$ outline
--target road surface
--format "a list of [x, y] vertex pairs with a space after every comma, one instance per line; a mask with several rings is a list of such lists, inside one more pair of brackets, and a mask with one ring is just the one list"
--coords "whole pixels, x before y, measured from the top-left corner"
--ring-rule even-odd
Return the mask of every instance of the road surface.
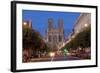
[[61, 61], [74, 60], [81, 60], [77, 57], [67, 56], [62, 56], [60, 57], [53, 57], [49, 58], [51, 57], [47, 58], [33, 58], [29, 61], [32, 62], [42, 62], [45, 61], [43, 62], [48, 61]]

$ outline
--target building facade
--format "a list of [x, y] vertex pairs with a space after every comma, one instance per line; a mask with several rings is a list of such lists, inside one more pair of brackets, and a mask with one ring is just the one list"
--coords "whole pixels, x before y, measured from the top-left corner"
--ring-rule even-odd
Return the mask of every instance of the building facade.
[[73, 28], [74, 33], [77, 33], [81, 31], [85, 28], [91, 25], [91, 14], [89, 13], [81, 13], [78, 19], [75, 24], [74, 29]]
[[60, 49], [60, 48], [63, 44], [64, 40], [64, 36], [63, 25], [63, 20], [62, 19], [58, 19], [58, 28], [54, 28], [53, 26], [54, 22], [52, 18], [49, 18], [48, 21], [48, 27], [46, 31], [45, 41], [52, 51], [56, 51]]
[[73, 28], [72, 33], [70, 33], [68, 37], [68, 41], [65, 43], [67, 43], [72, 39], [70, 38], [74, 38], [78, 33], [82, 31], [87, 27], [91, 27], [91, 14], [89, 13], [81, 13], [77, 20], [76, 21], [76, 22]]

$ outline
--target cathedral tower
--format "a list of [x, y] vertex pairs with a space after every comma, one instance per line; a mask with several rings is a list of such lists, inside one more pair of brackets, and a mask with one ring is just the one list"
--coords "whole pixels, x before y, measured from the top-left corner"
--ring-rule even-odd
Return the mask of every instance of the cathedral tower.
[[58, 28], [60, 32], [63, 31], [63, 21], [60, 17], [58, 20]]
[[54, 19], [50, 18], [48, 20], [48, 27], [46, 33], [46, 40], [45, 40], [48, 45], [51, 49], [52, 51], [56, 51], [62, 46], [64, 38], [63, 33], [63, 20], [61, 19], [58, 20], [58, 28], [53, 28], [54, 24], [53, 26], [54, 22], [53, 24], [53, 20]]
[[63, 42], [64, 38], [64, 36], [63, 32], [64, 34], [63, 29], [63, 21], [60, 17], [58, 20], [58, 25], [59, 37], [59, 42]]
[[53, 29], [53, 20], [54, 19], [50, 18], [48, 20], [48, 29], [49, 31]]

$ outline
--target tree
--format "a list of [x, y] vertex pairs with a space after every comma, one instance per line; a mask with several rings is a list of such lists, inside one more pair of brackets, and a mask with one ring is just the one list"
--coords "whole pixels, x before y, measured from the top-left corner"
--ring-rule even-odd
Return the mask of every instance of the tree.
[[23, 51], [25, 49], [29, 49], [27, 50], [31, 49], [31, 52], [34, 52], [34, 54], [31, 55], [35, 55], [35, 53], [39, 52], [44, 52], [44, 51], [48, 52], [49, 50], [48, 46], [46, 44], [42, 39], [41, 35], [35, 30], [27, 27], [23, 27]]
[[91, 45], [91, 29], [92, 28], [88, 27], [86, 28], [75, 36], [76, 37], [72, 38], [70, 42], [65, 45], [62, 49], [65, 48], [69, 48], [67, 49], [71, 48], [76, 49], [79, 47], [86, 48], [86, 47], [90, 47]]

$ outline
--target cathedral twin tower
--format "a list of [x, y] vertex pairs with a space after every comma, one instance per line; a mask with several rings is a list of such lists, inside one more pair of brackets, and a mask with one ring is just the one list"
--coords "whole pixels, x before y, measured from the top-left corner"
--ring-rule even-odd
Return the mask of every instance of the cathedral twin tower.
[[54, 22], [52, 18], [49, 18], [48, 21], [48, 27], [46, 31], [46, 33], [45, 40], [48, 45], [52, 51], [54, 51], [59, 50], [61, 46], [62, 46], [64, 41], [64, 37], [63, 24], [63, 20], [62, 19], [58, 19], [58, 28], [54, 28], [53, 26]]

